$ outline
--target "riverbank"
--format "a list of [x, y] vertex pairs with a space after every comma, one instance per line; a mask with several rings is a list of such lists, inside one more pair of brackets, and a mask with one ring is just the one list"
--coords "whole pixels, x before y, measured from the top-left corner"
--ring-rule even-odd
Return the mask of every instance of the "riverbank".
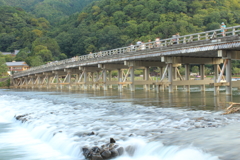
[[10, 77], [5, 77], [7, 78], [0, 78], [0, 88], [3, 89], [9, 89], [10, 87]]

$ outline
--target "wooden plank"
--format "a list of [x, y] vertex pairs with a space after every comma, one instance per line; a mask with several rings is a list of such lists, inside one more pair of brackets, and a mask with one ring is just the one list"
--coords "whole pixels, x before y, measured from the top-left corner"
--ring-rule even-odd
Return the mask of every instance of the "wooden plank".
[[182, 86], [180, 85], [210, 85], [208, 84], [215, 82], [212, 80], [186, 80], [182, 81], [174, 81], [173, 80], [172, 85]]
[[232, 81], [232, 87], [236, 87], [239, 88], [240, 86], [240, 81]]
[[169, 82], [155, 82], [152, 84], [157, 85], [163, 86], [161, 85], [167, 85], [167, 86], [171, 83]]
[[154, 81], [149, 80], [145, 81], [147, 80], [137, 80], [139, 81], [134, 81], [134, 84], [137, 85], [144, 85], [149, 84], [150, 85], [154, 83]]
[[132, 84], [132, 82], [118, 82], [118, 84], [123, 84], [121, 85], [128, 84]]
[[113, 84], [117, 85], [118, 83], [118, 81], [107, 81], [106, 84], [109, 85], [115, 85]]
[[230, 83], [228, 82], [221, 82], [217, 83], [211, 83], [209, 84], [216, 87], [223, 86], [230, 86]]
[[76, 82], [78, 83], [73, 83], [77, 85], [80, 84], [85, 84], [85, 82]]
[[59, 83], [59, 85], [64, 85], [69, 84], [71, 83]]

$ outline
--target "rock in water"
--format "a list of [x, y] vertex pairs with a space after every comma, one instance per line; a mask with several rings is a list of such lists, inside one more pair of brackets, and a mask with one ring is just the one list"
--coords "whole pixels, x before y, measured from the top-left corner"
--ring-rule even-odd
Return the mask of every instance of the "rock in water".
[[[83, 147], [82, 149], [83, 155], [84, 155], [86, 159], [91, 160], [108, 160], [112, 158], [114, 158], [123, 154], [124, 152], [124, 148], [119, 146], [118, 144], [114, 144], [117, 142], [112, 138], [110, 138], [110, 143], [105, 144], [100, 147], [96, 146], [92, 147], [93, 148]], [[128, 152], [129, 150], [129, 152], [133, 150], [129, 145]]]
[[117, 150], [116, 149], [111, 149], [113, 150], [110, 150], [112, 158], [113, 157], [117, 157], [119, 155]]
[[110, 138], [110, 143], [116, 143], [116, 141], [112, 138]]
[[111, 157], [111, 152], [108, 150], [104, 150], [101, 154], [104, 159], [112, 158]]
[[100, 153], [101, 149], [97, 146], [96, 146], [91, 149], [93, 152], [94, 153]]
[[92, 156], [91, 160], [103, 160], [102, 155], [101, 157], [100, 153], [94, 153]]
[[85, 157], [87, 159], [92, 157], [92, 150], [88, 149], [90, 148], [84, 147], [82, 149], [83, 154]]

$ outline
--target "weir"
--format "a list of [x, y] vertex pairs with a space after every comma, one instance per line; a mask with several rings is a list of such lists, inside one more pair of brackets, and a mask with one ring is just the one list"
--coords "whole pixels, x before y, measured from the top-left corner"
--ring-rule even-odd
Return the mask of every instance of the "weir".
[[[226, 86], [226, 95], [232, 95], [232, 87], [240, 87], [239, 81], [232, 81], [231, 60], [240, 59], [240, 39], [239, 34], [240, 30], [240, 26], [227, 27], [226, 36], [222, 37], [221, 29], [181, 36], [178, 39], [177, 44], [173, 44], [172, 38], [164, 39], [157, 43], [155, 41], [139, 45], [124, 47], [76, 57], [60, 61], [52, 62], [48, 64], [31, 68], [28, 70], [16, 73], [12, 77], [12, 83], [14, 88], [47, 88], [66, 89], [73, 90], [77, 89], [84, 90], [90, 89], [97, 90], [101, 89], [106, 90], [114, 85], [118, 88], [119, 92], [123, 91], [125, 86], [129, 86], [131, 91], [135, 91], [135, 85], [142, 85], [144, 90], [148, 91], [153, 88], [158, 92], [166, 89], [171, 93], [179, 86], [183, 86], [188, 93], [191, 85], [196, 85], [200, 86], [202, 91], [205, 91], [205, 84], [214, 87], [214, 95], [219, 95], [219, 87]], [[200, 80], [190, 80], [190, 64], [199, 65]], [[205, 65], [214, 65], [214, 78], [210, 79], [204, 78]], [[157, 67], [159, 71], [160, 76], [153, 79], [149, 76], [151, 67]], [[133, 72], [137, 69], [142, 69], [144, 74], [142, 78], [136, 77]], [[177, 67], [185, 65], [185, 77], [181, 75]], [[111, 71], [117, 71], [117, 76], [113, 77]]]

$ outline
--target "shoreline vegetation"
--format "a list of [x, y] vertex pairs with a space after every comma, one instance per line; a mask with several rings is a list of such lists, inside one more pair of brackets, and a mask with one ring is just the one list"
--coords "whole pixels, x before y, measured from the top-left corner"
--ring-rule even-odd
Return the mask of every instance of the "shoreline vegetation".
[[0, 89], [9, 89], [10, 87], [10, 77], [5, 77], [7, 78], [0, 78]]

